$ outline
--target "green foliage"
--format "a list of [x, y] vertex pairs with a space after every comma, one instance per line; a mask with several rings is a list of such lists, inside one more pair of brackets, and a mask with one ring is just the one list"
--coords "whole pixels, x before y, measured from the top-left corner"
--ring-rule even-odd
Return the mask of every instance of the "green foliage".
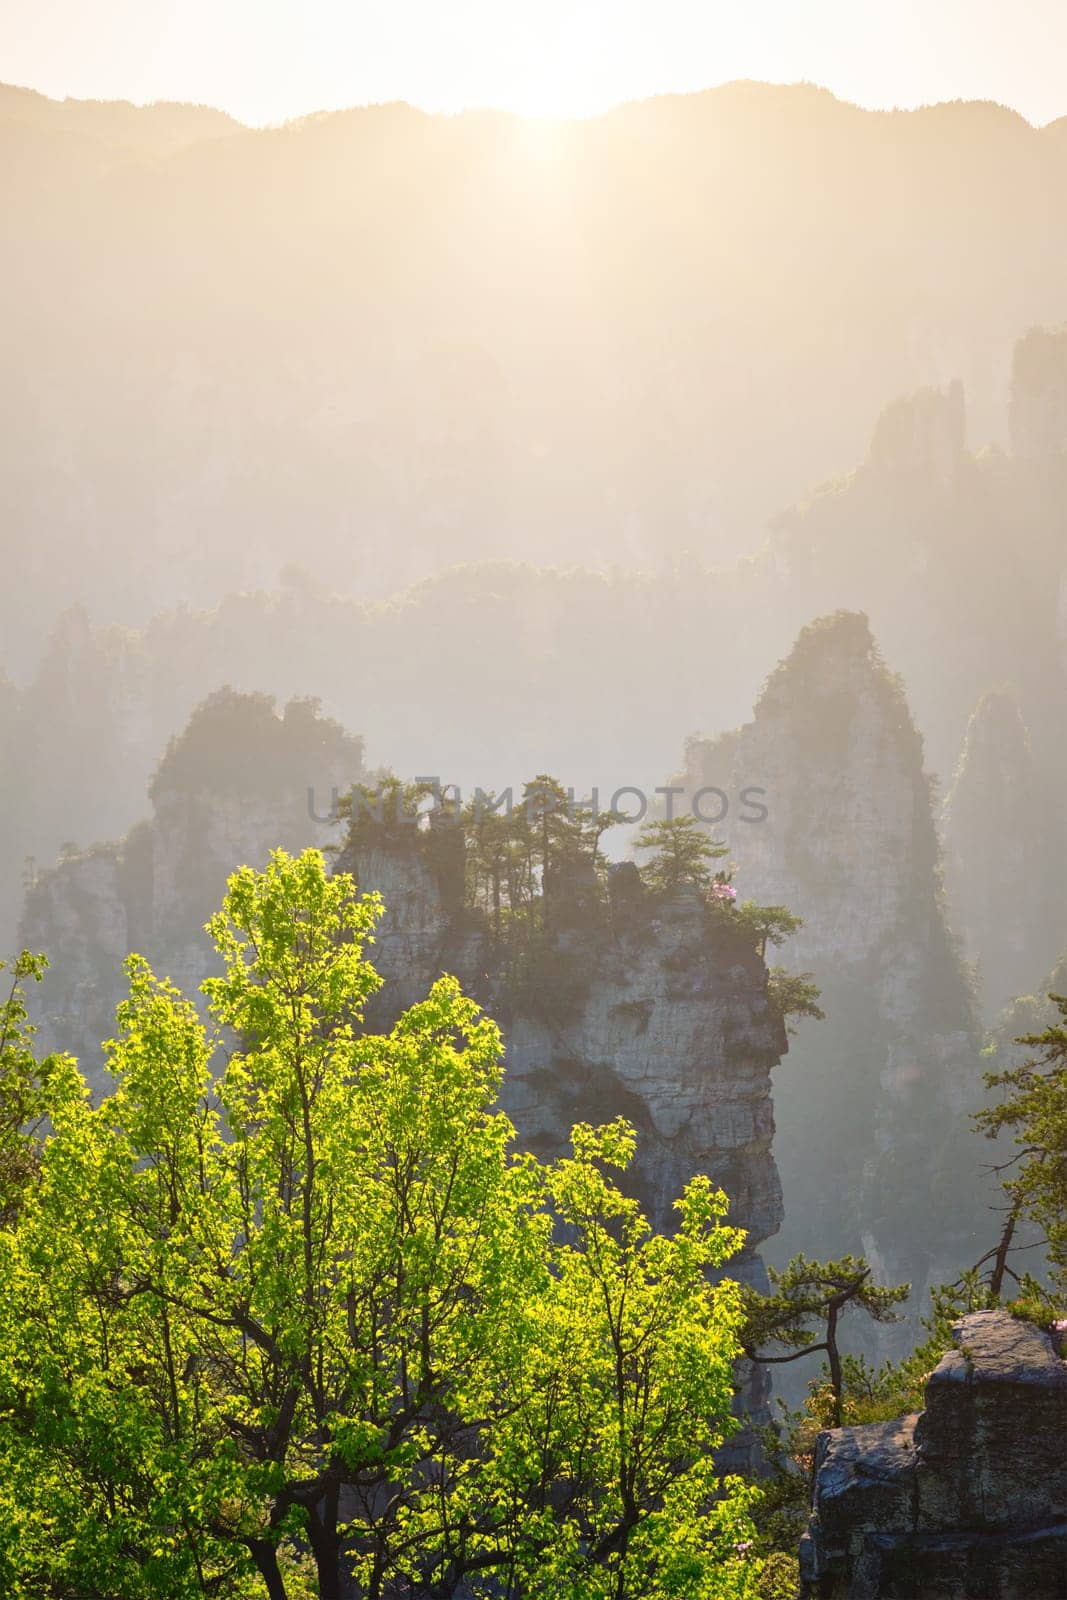
[[784, 905], [762, 906], [747, 899], [736, 907], [735, 914], [739, 925], [751, 933], [761, 958], [765, 956], [768, 944], [780, 947], [786, 939], [802, 927], [802, 919], [791, 912]]
[[348, 843], [355, 848], [400, 848], [418, 846], [420, 834], [419, 823], [427, 801], [434, 792], [429, 783], [406, 784], [392, 773], [385, 773], [375, 785], [357, 784], [338, 803], [338, 816], [347, 820]]
[[483, 909], [490, 915], [492, 928], [499, 939], [506, 911], [517, 912], [532, 903], [535, 891], [532, 879], [532, 856], [525, 834], [524, 819], [508, 815], [505, 810], [495, 809], [497, 797], [492, 793], [476, 807], [472, 801], [464, 810], [466, 878], [469, 904]]
[[[933, 1288], [930, 1313], [920, 1321], [926, 1335], [900, 1362], [886, 1362], [874, 1369], [863, 1357], [845, 1356], [843, 1360], [843, 1419], [849, 1425], [888, 1420], [924, 1408], [926, 1382], [945, 1354], [954, 1347], [952, 1326], [960, 1317], [972, 1311], [988, 1309], [997, 1302], [975, 1269], [966, 1271], [954, 1283]], [[828, 1427], [826, 1397], [815, 1394], [810, 1409], [817, 1423]]]
[[1024, 1279], [1023, 1291], [1007, 1303], [1006, 1309], [1017, 1319], [1032, 1323], [1048, 1331], [1059, 1328], [1062, 1323], [1064, 1306], [1053, 1301], [1039, 1284], [1036, 1288], [1032, 1282]]
[[787, 1032], [793, 1034], [796, 1030], [788, 1024], [791, 1017], [808, 1017], [818, 1020], [825, 1020], [825, 1014], [818, 1004], [820, 991], [811, 972], [795, 974], [780, 966], [774, 966], [768, 973], [768, 999], [775, 1013], [786, 1026]]
[[405, 848], [432, 857], [435, 838], [450, 835], [458, 839], [465, 866], [464, 898], [469, 908], [488, 914], [494, 933], [503, 938], [507, 920], [532, 911], [530, 926], [550, 920], [551, 904], [567, 894], [568, 883], [585, 870], [595, 898], [607, 897], [600, 848], [603, 834], [623, 820], [618, 814], [577, 803], [556, 778], [542, 772], [525, 784], [519, 797], [480, 792], [461, 807], [448, 790], [438, 791], [432, 783], [407, 784], [387, 773], [377, 785], [358, 785], [340, 804], [341, 815], [349, 817], [348, 841], [354, 849], [382, 847]]
[[24, 950], [12, 965], [0, 961], [0, 973], [10, 971], [10, 982], [6, 998], [0, 1004], [0, 1227], [7, 1228], [15, 1222], [38, 1172], [39, 1135], [52, 1100], [70, 1091], [73, 1080], [72, 1065], [65, 1057], [51, 1056], [39, 1065], [33, 1054], [32, 1043], [35, 1029], [28, 1019], [25, 997], [26, 981], [40, 982], [48, 964], [45, 957]]
[[775, 1550], [769, 1555], [764, 1564], [758, 1581], [757, 1594], [760, 1600], [796, 1600], [800, 1585], [799, 1562], [794, 1553]]
[[[609, 1175], [630, 1161], [635, 1135], [625, 1123], [574, 1129], [572, 1155], [548, 1167], [514, 1151], [512, 1126], [494, 1107], [502, 1069], [499, 1030], [445, 977], [383, 1037], [361, 1031], [361, 1008], [380, 982], [362, 954], [382, 907], [311, 851], [294, 860], [277, 851], [266, 872], [239, 871], [210, 929], [226, 971], [205, 985], [215, 1032], [207, 1033], [193, 1006], [134, 956], [110, 1056], [116, 1090], [94, 1110], [69, 1070], [47, 1102], [54, 1127], [14, 1225], [0, 1239], [0, 1591], [13, 1599], [148, 1600], [224, 1593], [239, 1600], [331, 1600], [346, 1572], [362, 1596], [538, 1595], [586, 1600], [753, 1596], [751, 1488], [716, 1478], [710, 1454], [727, 1434], [741, 1307], [737, 1285], [710, 1282], [743, 1238], [723, 1223], [726, 1199], [701, 1177], [685, 1187], [674, 1237], [658, 1237]], [[220, 1037], [230, 1042], [217, 1083], [211, 1057]]]
[[1067, 996], [1051, 995], [1050, 1000], [1060, 1015], [1043, 1032], [1021, 1036], [1019, 1042], [1037, 1053], [1019, 1067], [986, 1075], [986, 1087], [1010, 1091], [1004, 1099], [976, 1114], [976, 1125], [992, 1139], [1008, 1128], [1014, 1132], [1020, 1155], [1007, 1165], [1015, 1169], [1003, 1183], [1014, 1213], [1029, 1217], [1044, 1233], [1053, 1286], [1062, 1293], [1067, 1293]]
[[[495, 964], [505, 977], [503, 1006], [561, 1027], [573, 1022], [583, 1006], [604, 940], [592, 936], [611, 927], [607, 866], [600, 852], [604, 834], [623, 820], [618, 814], [578, 803], [553, 776], [542, 772], [525, 784], [519, 798], [480, 793], [463, 806], [430, 783], [406, 784], [389, 773], [375, 786], [357, 785], [339, 807], [348, 820], [348, 849], [354, 853], [381, 848], [410, 853], [435, 873], [447, 903], [483, 919], [493, 937]], [[645, 824], [637, 847], [654, 853], [640, 871], [645, 885], [665, 893], [685, 885], [711, 889], [708, 909], [730, 918], [731, 930], [750, 937], [762, 958], [769, 942], [779, 946], [802, 923], [784, 907], [759, 907], [749, 901], [739, 908], [715, 897], [716, 886], [728, 884], [727, 872], [712, 873], [710, 864], [727, 853], [726, 847], [710, 840], [692, 816]], [[767, 989], [772, 1005], [784, 1021], [791, 1016], [822, 1016], [811, 974], [792, 975], [776, 967]], [[679, 956], [683, 965], [697, 964], [698, 954]], [[577, 928], [586, 936], [576, 940], [560, 936]]]
[[820, 1323], [833, 1300], [865, 1312], [877, 1322], [897, 1320], [893, 1308], [907, 1298], [910, 1286], [881, 1287], [870, 1283], [870, 1267], [864, 1259], [850, 1256], [831, 1262], [816, 1262], [798, 1254], [783, 1270], [769, 1269], [773, 1292], [769, 1296], [747, 1289], [745, 1303], [746, 1314], [745, 1345], [748, 1352], [769, 1341], [802, 1351], [818, 1347], [811, 1322]]
[[343, 808], [349, 817], [349, 845], [356, 851], [382, 847], [413, 852], [433, 871], [452, 910], [464, 907], [487, 922], [495, 944], [495, 965], [505, 974], [505, 1006], [562, 1027], [580, 1013], [596, 963], [598, 944], [590, 939], [563, 947], [558, 938], [563, 928], [580, 924], [590, 928], [601, 923], [607, 907], [606, 871], [599, 849], [604, 833], [621, 820], [617, 814], [576, 804], [559, 782], [546, 773], [527, 782], [518, 800], [482, 793], [461, 808], [447, 793], [437, 793], [431, 784], [406, 785], [389, 775], [375, 788], [357, 786]]
[[727, 846], [710, 840], [693, 816], [687, 815], [678, 818], [654, 820], [644, 824], [638, 836], [637, 849], [653, 852], [651, 859], [642, 867], [642, 875], [649, 886], [655, 890], [668, 892], [684, 885], [706, 886], [711, 883], [712, 875], [710, 863], [728, 854]]
[[[766, 1364], [781, 1364], [821, 1350], [827, 1355], [835, 1426], [841, 1426], [844, 1398], [843, 1362], [838, 1343], [838, 1323], [843, 1312], [861, 1310], [878, 1323], [899, 1320], [894, 1308], [908, 1298], [910, 1285], [882, 1287], [870, 1283], [870, 1268], [865, 1259], [848, 1256], [829, 1262], [811, 1261], [799, 1254], [782, 1270], [768, 1269], [773, 1291], [767, 1296], [748, 1286], [743, 1292], [746, 1322], [743, 1337], [744, 1350], [751, 1360]], [[766, 1345], [785, 1347], [785, 1353], [763, 1350]]]
[[[565, 1541], [547, 1541], [535, 1575], [530, 1569], [520, 1592], [578, 1597], [665, 1595], [728, 1595], [745, 1591], [751, 1575], [737, 1553], [752, 1533], [746, 1514], [756, 1497], [735, 1480], [717, 1483], [710, 1454], [726, 1437], [740, 1302], [736, 1284], [709, 1285], [707, 1275], [739, 1247], [742, 1235], [722, 1225], [725, 1199], [704, 1177], [692, 1179], [676, 1206], [681, 1223], [673, 1239], [652, 1234], [635, 1201], [621, 1195], [601, 1169], [626, 1166], [634, 1149], [633, 1131], [619, 1121], [605, 1128], [575, 1127], [573, 1157], [550, 1169], [549, 1190], [553, 1208], [570, 1239], [557, 1253], [541, 1346], [548, 1354], [532, 1416], [538, 1449], [554, 1434], [574, 1465], [559, 1478], [550, 1517], [568, 1527]], [[561, 1373], [568, 1372], [566, 1389], [558, 1388]]]

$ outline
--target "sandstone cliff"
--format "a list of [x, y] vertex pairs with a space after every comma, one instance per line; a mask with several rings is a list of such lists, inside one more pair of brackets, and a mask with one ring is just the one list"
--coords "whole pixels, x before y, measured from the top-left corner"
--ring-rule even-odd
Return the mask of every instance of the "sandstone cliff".
[[953, 488], [966, 466], [966, 412], [963, 385], [957, 379], [945, 392], [926, 387], [910, 397], [903, 397], [888, 405], [881, 414], [873, 434], [866, 465], [871, 474], [891, 479], [908, 478], [935, 485], [942, 490]]
[[[609, 904], [598, 904], [580, 889], [558, 900], [548, 954], [541, 953], [541, 977], [533, 982], [508, 953], [494, 946], [487, 923], [465, 909], [454, 857], [463, 842], [445, 826], [435, 839], [428, 831], [402, 842], [366, 840], [342, 853], [338, 866], [353, 873], [362, 889], [381, 891], [387, 909], [370, 955], [387, 981], [368, 1019], [379, 1025], [420, 995], [442, 971], [454, 972], [503, 1024], [506, 1048], [502, 1101], [524, 1145], [547, 1159], [565, 1151], [575, 1121], [602, 1122], [622, 1114], [638, 1129], [638, 1152], [628, 1181], [656, 1229], [672, 1230], [677, 1219], [671, 1205], [693, 1172], [706, 1172], [731, 1198], [730, 1220], [748, 1231], [745, 1252], [727, 1271], [761, 1285], [766, 1281], [759, 1248], [781, 1225], [783, 1200], [775, 1161], [771, 1072], [788, 1046], [782, 1023], [767, 993], [767, 968], [726, 911], [717, 911], [696, 891], [679, 890], [666, 899], [646, 893], [632, 864], [613, 869]], [[746, 1371], [742, 1380], [742, 1406], [761, 1414], [769, 1387], [763, 1373]], [[750, 1439], [744, 1439], [733, 1464], [749, 1466], [754, 1458]]]
[[1033, 327], [1016, 345], [1013, 359], [1009, 419], [1013, 450], [1017, 455], [1045, 461], [1067, 454], [1067, 325], [1054, 329]]
[[[985, 1216], [972, 1179], [979, 1157], [965, 1117], [981, 1090], [977, 1035], [971, 997], [945, 921], [939, 890], [939, 856], [921, 747], [900, 683], [885, 669], [864, 616], [842, 612], [805, 628], [790, 656], [771, 674], [750, 723], [718, 740], [690, 740], [683, 783], [690, 797], [711, 785], [732, 796], [747, 786], [762, 788], [766, 819], [753, 822], [735, 808], [710, 832], [729, 839], [740, 897], [785, 905], [805, 920], [788, 951], [790, 968], [810, 970], [821, 989], [826, 1021], [804, 1023], [776, 1086], [777, 1154], [785, 1195], [786, 1220], [775, 1255], [865, 1253], [880, 1279], [912, 1282], [917, 1304], [930, 1284], [950, 1279], [972, 1259]], [[710, 793], [700, 803], [708, 816], [720, 805]]]
[[113, 1034], [115, 1005], [125, 992], [122, 961], [131, 950], [145, 955], [158, 973], [194, 995], [213, 957], [202, 924], [218, 908], [229, 873], [239, 864], [263, 865], [274, 846], [294, 850], [326, 842], [337, 829], [310, 816], [308, 788], [315, 790], [317, 812], [325, 816], [333, 787], [348, 787], [362, 774], [362, 744], [318, 712], [313, 702], [292, 700], [279, 716], [270, 698], [224, 690], [206, 700], [164, 755], [150, 787], [153, 814], [119, 841], [67, 852], [54, 867], [40, 872], [28, 892], [20, 930], [20, 945], [47, 952], [52, 968], [30, 995], [42, 1050], [63, 1049], [76, 1054], [91, 1079], [100, 1072], [100, 1042]]
[[1015, 694], [1008, 689], [984, 694], [970, 720], [961, 756], [944, 808], [946, 886], [953, 925], [962, 938], [965, 955], [976, 964], [980, 993], [987, 1020], [1030, 989], [1037, 974], [1048, 969], [1067, 932], [1060, 924], [1065, 872], [1063, 827], [1057, 807], [1035, 766], [1031, 743]]
[[[1064, 538], [1067, 477], [1067, 427], [1064, 405], [1067, 339], [1037, 329], [1017, 346], [1013, 384], [1013, 453], [986, 446], [980, 426], [969, 450], [964, 443], [968, 424], [960, 385], [918, 391], [887, 406], [874, 430], [868, 455], [855, 471], [824, 483], [774, 521], [771, 539], [782, 587], [777, 599], [779, 626], [793, 630], [809, 617], [843, 608], [867, 612], [888, 659], [905, 675], [911, 706], [928, 745], [934, 770], [946, 777], [954, 764], [967, 718], [985, 688], [1014, 681], [1039, 764], [1055, 765], [1067, 688], [1067, 563]], [[751, 625], [766, 635], [765, 596]], [[780, 648], [781, 632], [766, 648]]]
[[[505, 1105], [530, 1147], [546, 1155], [564, 1149], [572, 1122], [625, 1114], [641, 1134], [635, 1177], [655, 1227], [672, 1227], [671, 1203], [694, 1170], [708, 1172], [731, 1195], [731, 1219], [748, 1230], [752, 1250], [775, 1232], [781, 1222], [781, 1193], [771, 1148], [774, 1132], [770, 1073], [787, 1047], [782, 1023], [767, 995], [767, 970], [748, 940], [692, 890], [679, 890], [667, 900], [645, 893], [632, 866], [615, 868], [609, 908], [562, 915], [552, 936], [557, 992], [520, 982], [483, 923], [445, 890], [418, 837], [407, 846], [387, 843], [346, 849], [337, 866], [353, 873], [362, 890], [379, 890], [387, 908], [371, 956], [387, 982], [370, 1020], [382, 1024], [423, 992], [443, 970], [454, 972], [502, 1020], [506, 1038]], [[563, 984], [570, 991], [567, 1005], [557, 1003]]]
[[964, 1316], [954, 1331], [958, 1348], [945, 1356], [927, 1382], [925, 1411], [888, 1422], [821, 1433], [816, 1447], [811, 1518], [801, 1546], [802, 1596], [809, 1600], [1056, 1600], [1067, 1592], [1067, 1367], [1054, 1336], [998, 1310]]

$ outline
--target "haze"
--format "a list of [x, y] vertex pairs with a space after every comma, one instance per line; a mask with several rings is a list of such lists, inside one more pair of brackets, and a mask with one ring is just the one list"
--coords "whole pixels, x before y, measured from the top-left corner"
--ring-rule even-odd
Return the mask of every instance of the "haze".
[[993, 0], [915, 0], [757, 0], [744, 5], [704, 0], [625, 0], [613, 5], [503, 0], [376, 0], [356, 5], [343, 0], [228, 0], [221, 5], [208, 0], [102, 0], [89, 8], [75, 0], [4, 0], [0, 13], [4, 44], [3, 77], [58, 97], [188, 101], [220, 107], [247, 124], [275, 123], [315, 111], [400, 99], [436, 111], [488, 105], [534, 115], [586, 116], [627, 100], [700, 89], [734, 79], [816, 82], [865, 107], [888, 108], [961, 98], [998, 101], [1040, 125], [1062, 114], [1067, 45], [1067, 10], [1056, 0], [1022, 0], [1010, 7]]
[[[0, 1593], [174, 1600], [524, 1600], [552, 1593], [643, 1600], [916, 1594], [1006, 1600], [1055, 1594], [1065, 1552], [1061, 1339], [1067, 1318], [1067, 6], [966, 1], [574, 4], [0, 0], [0, 218]], [[775, 1392], [806, 1413], [769, 1429]], [[763, 1499], [713, 1475], [774, 1479]]]

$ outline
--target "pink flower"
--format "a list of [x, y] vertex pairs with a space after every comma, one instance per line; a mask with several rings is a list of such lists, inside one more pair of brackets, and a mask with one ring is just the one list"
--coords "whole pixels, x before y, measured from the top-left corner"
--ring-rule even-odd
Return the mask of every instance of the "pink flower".
[[737, 892], [734, 887], [725, 883], [717, 882], [712, 885], [712, 893], [714, 897], [725, 902], [732, 902], [736, 900]]

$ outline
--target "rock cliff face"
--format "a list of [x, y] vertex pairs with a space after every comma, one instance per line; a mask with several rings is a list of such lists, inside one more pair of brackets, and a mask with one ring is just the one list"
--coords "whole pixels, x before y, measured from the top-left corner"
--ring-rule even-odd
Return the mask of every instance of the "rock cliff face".
[[1047, 459], [1067, 454], [1067, 326], [1056, 329], [1034, 328], [1018, 342], [1014, 353], [1009, 418], [1013, 450], [1017, 455], [1035, 459]]
[[[674, 1229], [673, 1201], [695, 1172], [707, 1173], [731, 1198], [730, 1220], [748, 1231], [745, 1253], [727, 1271], [762, 1285], [766, 1278], [758, 1247], [781, 1226], [783, 1199], [773, 1152], [774, 1128], [770, 1073], [787, 1047], [783, 1025], [767, 995], [767, 968], [724, 911], [716, 912], [694, 891], [679, 890], [667, 900], [645, 894], [632, 864], [614, 868], [610, 906], [593, 910], [578, 897], [559, 911], [553, 928], [551, 966], [543, 984], [525, 982], [494, 953], [487, 927], [464, 909], [427, 860], [427, 841], [455, 884], [447, 847], [424, 836], [406, 844], [349, 848], [337, 865], [353, 873], [362, 889], [381, 891], [387, 909], [371, 955], [386, 983], [368, 1020], [384, 1026], [444, 971], [455, 973], [503, 1024], [506, 1043], [506, 1073], [501, 1100], [524, 1145], [545, 1158], [565, 1152], [573, 1123], [626, 1116], [638, 1129], [638, 1155], [628, 1179], [657, 1230]], [[742, 1406], [758, 1413], [766, 1403], [768, 1385], [762, 1372], [745, 1372]], [[745, 1441], [735, 1464], [749, 1464], [752, 1441]]]
[[326, 815], [333, 786], [348, 787], [362, 772], [361, 745], [305, 701], [292, 701], [278, 716], [269, 697], [222, 691], [200, 706], [181, 737], [171, 742], [150, 787], [153, 814], [120, 841], [68, 853], [56, 866], [40, 873], [28, 893], [20, 931], [20, 945], [47, 952], [52, 968], [31, 996], [42, 1050], [62, 1049], [76, 1054], [91, 1079], [100, 1071], [100, 1042], [113, 1034], [114, 1007], [125, 991], [122, 961], [131, 950], [146, 955], [156, 971], [193, 995], [208, 970], [213, 955], [202, 924], [218, 908], [228, 875], [240, 864], [263, 865], [274, 846], [294, 850], [326, 842], [337, 829], [310, 816], [308, 789], [314, 789], [317, 814]]
[[545, 1154], [562, 1151], [574, 1121], [629, 1116], [641, 1133], [635, 1179], [655, 1227], [672, 1227], [671, 1203], [693, 1171], [707, 1172], [729, 1192], [733, 1221], [747, 1229], [752, 1252], [781, 1225], [781, 1192], [772, 1151], [774, 1130], [770, 1073], [788, 1046], [781, 1021], [768, 998], [766, 967], [724, 914], [717, 914], [693, 891], [679, 890], [667, 901], [645, 894], [632, 867], [615, 868], [610, 909], [602, 914], [562, 915], [553, 936], [556, 969], [571, 993], [566, 1007], [531, 985], [518, 986], [494, 953], [487, 929], [447, 893], [416, 840], [407, 848], [388, 845], [347, 849], [337, 866], [353, 873], [361, 889], [380, 891], [387, 907], [371, 955], [386, 983], [369, 1020], [382, 1025], [424, 991], [443, 970], [455, 973], [503, 1022], [506, 1039], [505, 1106], [529, 1146]]
[[1053, 1600], [1067, 1592], [1067, 1368], [1058, 1343], [1047, 1333], [997, 1310], [966, 1315], [953, 1331], [959, 1348], [946, 1355], [927, 1382], [925, 1411], [890, 1422], [824, 1432], [817, 1441], [811, 1519], [801, 1546], [802, 1596], [810, 1600]]
[[574, 1120], [602, 1120], [620, 1110], [634, 1121], [641, 1135], [636, 1174], [650, 1219], [659, 1230], [674, 1228], [672, 1204], [692, 1172], [706, 1172], [730, 1195], [732, 1220], [746, 1228], [751, 1251], [777, 1231], [782, 1219], [781, 1189], [772, 1151], [774, 1128], [769, 1075], [787, 1046], [782, 1026], [768, 1001], [764, 963], [694, 896], [680, 892], [647, 919], [622, 917], [593, 965], [585, 1000], [572, 1018], [558, 1024], [516, 1009], [510, 1026], [508, 1098], [529, 1143], [547, 1152], [563, 1147]]
[[881, 414], [873, 435], [867, 462], [870, 471], [892, 477], [918, 477], [946, 489], [951, 488], [965, 464], [966, 410], [962, 383], [955, 381], [945, 392], [928, 388], [893, 402]]
[[[853, 473], [826, 482], [775, 520], [772, 545], [783, 584], [777, 599], [779, 623], [792, 631], [813, 616], [844, 608], [868, 612], [888, 659], [906, 676], [911, 704], [937, 772], [947, 777], [954, 765], [967, 719], [983, 690], [1000, 683], [1015, 682], [1038, 762], [1055, 764], [1067, 681], [1067, 545], [1064, 538], [1067, 477], [1067, 337], [1036, 329], [1017, 346], [1012, 387], [1014, 454], [990, 446], [975, 453], [964, 448], [966, 421], [961, 389], [925, 390], [890, 403], [876, 425], [867, 457]], [[779, 654], [782, 633], [772, 640], [764, 623], [770, 592], [753, 601], [752, 632]]]
[[970, 720], [960, 760], [944, 810], [946, 885], [953, 925], [962, 938], [966, 956], [976, 964], [982, 1001], [989, 1021], [1019, 995], [1028, 993], [1037, 975], [1047, 970], [1067, 931], [1057, 925], [1064, 880], [1063, 825], [1034, 764], [1029, 734], [1013, 691], [999, 690], [984, 694]]
[[[827, 1020], [804, 1023], [775, 1089], [786, 1220], [775, 1254], [866, 1253], [880, 1278], [911, 1281], [917, 1295], [969, 1263], [982, 1211], [970, 1192], [969, 1175], [978, 1164], [965, 1114], [981, 1089], [973, 1006], [947, 927], [939, 894], [939, 859], [922, 751], [900, 684], [884, 667], [863, 615], [840, 613], [809, 626], [768, 681], [750, 724], [718, 740], [690, 740], [683, 783], [690, 797], [712, 785], [732, 797], [748, 786], [760, 787], [767, 816], [759, 822], [734, 809], [711, 832], [729, 841], [740, 897], [788, 907], [805, 921], [789, 945], [789, 967], [813, 972]], [[697, 801], [708, 817], [722, 806], [712, 794]]]

